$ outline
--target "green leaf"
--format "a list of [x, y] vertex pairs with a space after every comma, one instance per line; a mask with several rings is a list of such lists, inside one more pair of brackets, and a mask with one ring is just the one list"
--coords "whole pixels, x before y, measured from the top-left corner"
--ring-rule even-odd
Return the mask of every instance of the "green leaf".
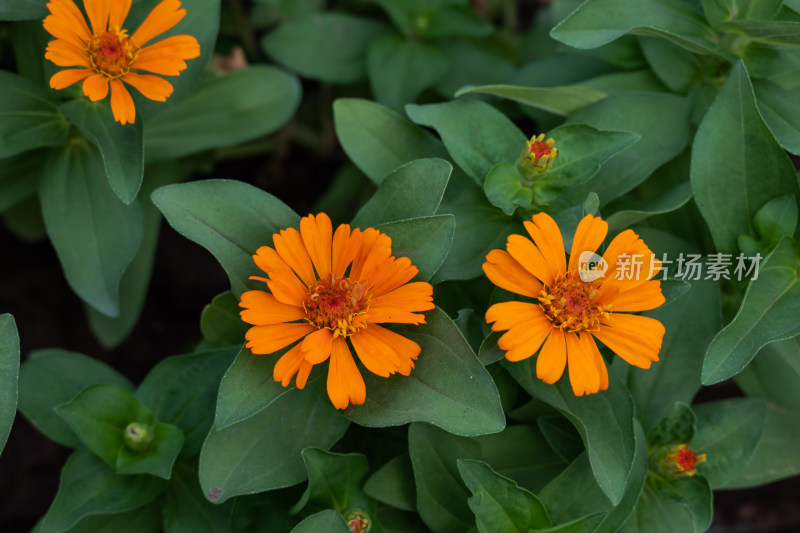
[[177, 463], [174, 469], [173, 476], [163, 498], [164, 530], [170, 533], [233, 533], [237, 531], [230, 523], [233, 504], [213, 505], [204, 498], [198, 479], [197, 469], [184, 463]]
[[299, 502], [290, 511], [295, 514], [305, 508], [309, 503], [324, 508], [330, 508], [342, 513], [353, 507], [365, 510], [369, 508], [370, 502], [361, 489], [364, 479], [369, 471], [369, 467], [366, 456], [354, 453], [348, 454], [337, 454], [314, 448], [307, 448], [302, 451], [302, 457], [308, 473], [308, 485]]
[[40, 180], [44, 170], [46, 161], [49, 156], [47, 149], [26, 152], [0, 160], [0, 214], [30, 199], [38, 192]]
[[536, 533], [591, 533], [595, 532], [604, 519], [606, 513], [594, 513], [596, 514], [587, 515], [572, 521], [571, 522], [550, 528], [537, 530]]
[[80, 448], [72, 454], [62, 469], [58, 493], [39, 526], [38, 533], [60, 533], [75, 525], [82, 519], [95, 516], [121, 513], [138, 509], [152, 501], [162, 493], [168, 484], [165, 480], [149, 475], [118, 475], [102, 461], [85, 448]]
[[369, 497], [402, 510], [416, 513], [417, 509], [416, 502], [416, 490], [412, 464], [408, 454], [404, 454], [392, 459], [372, 474], [364, 483], [363, 490]]
[[[747, 236], [740, 236], [739, 243], [740, 248], [745, 252], [753, 254], [760, 250], [766, 253], [771, 252], [783, 237], [790, 237], [794, 234], [798, 219], [798, 212], [797, 201], [794, 195], [785, 195], [771, 200], [758, 210], [754, 218], [754, 225], [761, 238], [759, 243]], [[749, 241], [755, 244], [752, 251], [746, 248]]]
[[387, 175], [402, 165], [416, 159], [431, 157], [448, 158], [447, 153], [439, 141], [427, 132], [393, 111], [376, 103], [366, 100], [347, 98], [334, 100], [333, 108], [336, 133], [342, 147], [351, 160], [376, 184], [380, 184]]
[[534, 494], [523, 488], [517, 486], [515, 482], [498, 474], [485, 462], [477, 460], [459, 459], [457, 463], [459, 471], [472, 494], [468, 501], [469, 505], [476, 517], [478, 529], [481, 533], [515, 533], [552, 526], [544, 506]]
[[601, 130], [630, 131], [640, 135], [641, 139], [629, 148], [609, 159], [590, 181], [563, 192], [560, 198], [565, 208], [583, 201], [590, 192], [597, 192], [602, 206], [640, 184], [659, 167], [682, 152], [690, 135], [689, 124], [690, 100], [672, 94], [660, 93], [630, 92], [614, 94], [602, 101], [578, 112], [567, 121], [572, 124], [586, 124]]
[[762, 347], [755, 358], [741, 373], [736, 376], [736, 383], [748, 397], [759, 397], [782, 406], [800, 410], [800, 336], [795, 338], [775, 342]]
[[[156, 502], [152, 502], [141, 508], [121, 513], [106, 515], [89, 515], [82, 519], [74, 526], [69, 528], [65, 533], [159, 533], [163, 532], [161, 505]], [[35, 529], [30, 533], [39, 533], [40, 529]]]
[[469, 85], [504, 84], [511, 82], [517, 72], [518, 67], [506, 51], [503, 46], [490, 39], [479, 40], [462, 38], [463, 39], [448, 39], [437, 42], [448, 55], [450, 69], [448, 73], [434, 89], [445, 99], [450, 99], [463, 87]]
[[[54, 409], [66, 422], [81, 441], [94, 453], [120, 474], [149, 474], [166, 479], [170, 479], [172, 467], [183, 445], [184, 440], [183, 433], [174, 426], [156, 421], [151, 411], [137, 400], [130, 392], [114, 385], [99, 384], [88, 387], [82, 391], [69, 402]], [[152, 442], [140, 450], [132, 450], [127, 443], [127, 426], [134, 423], [149, 427], [147, 431], [152, 435]]]
[[516, 164], [508, 163], [498, 163], [489, 170], [483, 185], [486, 197], [491, 204], [501, 209], [507, 215], [511, 216], [517, 208], [521, 206], [527, 209], [533, 208], [533, 188], [525, 183], [526, 179]]
[[[743, 64], [738, 62], [699, 127], [693, 144], [690, 177], [696, 203], [708, 225], [718, 252], [731, 252], [736, 251], [739, 235], [744, 234], [756, 238], [751, 221], [757, 210], [773, 197], [796, 193], [797, 183], [792, 163], [774, 139], [759, 115], [748, 76]], [[726, 194], [720, 197], [719, 190], [725, 189]]]
[[621, 529], [621, 533], [687, 533], [695, 530], [692, 516], [686, 506], [674, 500], [661, 497], [652, 487], [645, 486], [634, 513]]
[[699, 76], [699, 63], [698, 56], [667, 40], [657, 37], [640, 37], [639, 41], [643, 52], [648, 62], [656, 75], [668, 88], [677, 93], [686, 93], [692, 88]]
[[76, 447], [81, 443], [70, 428], [54, 411], [54, 407], [69, 401], [87, 386], [98, 384], [111, 384], [132, 392], [134, 387], [126, 378], [104, 363], [81, 354], [58, 349], [33, 351], [19, 369], [19, 409], [28, 420], [50, 439], [68, 447]]
[[107, 177], [112, 190], [123, 203], [130, 204], [135, 200], [142, 183], [144, 172], [144, 151], [142, 139], [142, 121], [123, 126], [115, 121], [110, 108], [102, 103], [92, 103], [85, 99], [76, 99], [60, 105], [59, 110], [90, 140], [97, 146], [101, 154]]
[[660, 423], [648, 431], [647, 437], [648, 445], [652, 447], [662, 447], [676, 444], [689, 443], [692, 439], [694, 435], [697, 422], [696, 416], [692, 410], [687, 404], [680, 402], [675, 402], [671, 412], [668, 416], [661, 420]]
[[403, 110], [403, 105], [415, 101], [422, 91], [434, 85], [448, 72], [449, 64], [447, 54], [437, 46], [414, 40], [408, 40], [396, 34], [387, 34], [377, 39], [370, 44], [367, 56], [367, 70], [375, 99], [379, 103], [399, 112]]
[[119, 284], [124, 272], [134, 258], [141, 243], [143, 228], [141, 205], [135, 201], [129, 205], [124, 204], [110, 188], [100, 155], [96, 149], [84, 141], [76, 140], [53, 155], [39, 187], [42, 212], [49, 237], [57, 253], [69, 285], [81, 298], [100, 312], [112, 316], [119, 315]]
[[715, 383], [736, 375], [753, 359], [760, 348], [771, 342], [793, 337], [800, 333], [800, 325], [795, 318], [800, 312], [800, 276], [797, 271], [800, 260], [800, 246], [790, 238], [784, 238], [758, 269], [758, 278], [751, 280], [738, 313], [731, 322], [716, 335], [707, 350], [703, 364], [702, 381], [706, 385]]
[[503, 360], [503, 365], [520, 384], [533, 396], [553, 406], [571, 421], [579, 431], [586, 447], [592, 470], [602, 491], [615, 506], [622, 500], [635, 452], [635, 442], [633, 416], [633, 402], [625, 387], [611, 373], [609, 390], [582, 397], [576, 397], [570, 388], [568, 376], [563, 376], [555, 386], [546, 384], [536, 377], [535, 362], [533, 357], [518, 363], [509, 363]]
[[323, 510], [306, 518], [290, 531], [293, 533], [317, 533], [321, 532], [332, 533], [350, 533], [350, 529], [345, 522], [342, 515], [332, 510]]
[[438, 213], [450, 213], [456, 217], [456, 228], [453, 244], [444, 263], [431, 282], [435, 284], [442, 281], [456, 279], [460, 280], [473, 278], [482, 274], [481, 266], [487, 253], [493, 248], [502, 248], [509, 234], [523, 231], [521, 224], [505, 215], [501, 210], [493, 206], [488, 202], [484, 193], [477, 186], [469, 186], [452, 196], [445, 195]]
[[222, 76], [213, 77], [202, 83], [187, 96], [148, 122], [144, 138], [146, 158], [148, 162], [173, 159], [206, 150], [232, 146], [267, 135], [281, 127], [291, 118], [298, 106], [301, 98], [301, 86], [295, 77], [279, 69], [265, 65], [257, 65]]
[[379, 22], [342, 13], [327, 12], [312, 15], [285, 23], [266, 35], [262, 41], [262, 48], [277, 62], [300, 73], [303, 77], [334, 83], [347, 83], [357, 81], [364, 78], [366, 73], [366, 56], [369, 45], [380, 35], [386, 32], [388, 28]]
[[752, 19], [757, 20], [761, 19], [765, 20], [774, 18], [778, 13], [783, 2], [779, 0], [703, 0], [702, 5], [707, 18], [715, 27], [727, 22], [738, 19]]
[[249, 277], [260, 272], [253, 262], [252, 256], [260, 246], [271, 244], [271, 237], [281, 229], [298, 224], [299, 218], [292, 210], [275, 197], [251, 185], [242, 182], [229, 180], [205, 180], [191, 183], [170, 185], [157, 189], [152, 195], [153, 202], [161, 211], [171, 226], [184, 236], [204, 247], [216, 257], [229, 276], [234, 294], [239, 295], [250, 288]]
[[417, 507], [423, 520], [431, 530], [441, 533], [462, 533], [474, 524], [474, 516], [467, 503], [469, 493], [458, 471], [457, 460], [480, 458], [480, 448], [473, 440], [455, 436], [427, 424], [413, 423], [409, 429], [409, 450], [414, 472], [417, 495]]
[[212, 428], [203, 446], [200, 456], [199, 476], [204, 495], [213, 503], [221, 503], [235, 496], [263, 492], [292, 485], [306, 479], [306, 473], [300, 453], [304, 448], [315, 447], [327, 449], [342, 437], [349, 423], [327, 401], [310, 390], [292, 390], [278, 399], [255, 416], [221, 430]]
[[120, 312], [118, 317], [110, 317], [87, 306], [90, 329], [102, 346], [108, 349], [115, 347], [130, 334], [138, 320], [145, 301], [154, 263], [162, 217], [150, 200], [150, 195], [154, 189], [178, 181], [187, 170], [179, 167], [177, 163], [151, 165], [147, 167], [142, 187], [140, 191], [143, 217], [143, 232], [142, 243], [135, 257], [123, 275], [120, 282]]
[[234, 345], [241, 345], [244, 341], [244, 336], [250, 325], [242, 321], [239, 315], [240, 308], [238, 306], [239, 301], [232, 292], [228, 291], [215, 296], [211, 303], [205, 306], [201, 314], [200, 326], [205, 340], [216, 347], [222, 347]]
[[395, 331], [421, 345], [421, 353], [410, 376], [395, 375], [385, 379], [367, 372], [365, 380], [368, 393], [364, 405], [349, 407], [345, 412], [347, 417], [358, 424], [373, 427], [393, 426], [418, 421], [428, 422], [456, 435], [476, 435], [499, 432], [505, 427], [505, 421], [498, 392], [490, 376], [481, 364], [452, 320], [440, 309], [426, 312], [427, 323], [423, 325], [398, 327]]
[[392, 255], [398, 257], [408, 257], [420, 271], [414, 279], [422, 281], [427, 281], [437, 272], [443, 263], [451, 246], [455, 229], [455, 217], [451, 215], [437, 215], [428, 217], [416, 218], [381, 224], [375, 228], [392, 238]]
[[11, 21], [42, 19], [46, 17], [48, 12], [43, 1], [39, 0], [2, 0], [0, 3], [0, 20], [13, 20]]
[[631, 514], [640, 498], [648, 473], [647, 443], [644, 432], [638, 422], [634, 422], [636, 450], [629, 477], [622, 500], [616, 506], [612, 506], [608, 499], [600, 488], [592, 473], [587, 453], [581, 454], [561, 474], [540, 492], [539, 496], [549, 511], [551, 519], [556, 523], [567, 523], [600, 513], [606, 513], [599, 519], [601, 523], [591, 530], [597, 533], [616, 533]]
[[436, 158], [414, 160], [398, 168], [384, 179], [375, 193], [361, 208], [350, 223], [355, 227], [365, 227], [398, 220], [430, 216], [434, 214], [439, 206], [452, 171], [452, 166], [448, 161]]
[[234, 361], [223, 376], [219, 387], [219, 391], [214, 422], [216, 430], [222, 430], [234, 424], [244, 421], [260, 412], [286, 393], [294, 389], [294, 384], [284, 388], [280, 382], [273, 378], [273, 367], [286, 350], [282, 350], [268, 356], [252, 354], [249, 349], [242, 347]]
[[558, 415], [544, 415], [538, 417], [536, 420], [537, 425], [552, 450], [564, 460], [570, 462], [574, 461], [585, 449], [584, 445], [578, 432], [569, 420], [562, 416]]
[[724, 25], [724, 29], [728, 30], [732, 30], [737, 33], [744, 33], [749, 39], [753, 41], [775, 46], [800, 45], [800, 22], [791, 21], [737, 20]]
[[461, 99], [439, 104], [417, 105], [407, 105], [406, 110], [410, 118], [418, 124], [435, 128], [454, 161], [479, 184], [483, 183], [484, 177], [495, 164], [503, 162], [514, 162], [524, 148], [526, 137], [507, 117], [488, 104], [477, 100]]
[[16, 413], [18, 398], [18, 382], [20, 362], [20, 348], [19, 337], [15, 321], [12, 315], [7, 313], [0, 315], [0, 454], [4, 448], [11, 430]]
[[706, 454], [707, 460], [697, 466], [697, 474], [705, 477], [713, 489], [722, 487], [737, 477], [753, 456], [764, 429], [766, 411], [764, 401], [746, 398], [698, 404], [694, 407], [697, 418], [697, 431], [691, 441], [690, 447], [696, 454]]
[[149, 372], [135, 392], [135, 397], [152, 410], [158, 420], [176, 426], [184, 433], [185, 440], [182, 456], [192, 456], [198, 452], [212, 424], [212, 414], [216, 402], [220, 381], [226, 370], [231, 364], [238, 351], [238, 347], [204, 351], [164, 359]]
[[682, 0], [670, 3], [664, 3], [657, 0], [642, 0], [632, 5], [623, 0], [589, 0], [583, 4], [553, 29], [550, 34], [555, 39], [570, 46], [581, 49], [595, 48], [608, 43], [628, 33], [643, 35], [652, 35], [666, 38], [687, 49], [703, 54], [712, 53], [722, 56], [723, 52], [716, 45], [715, 34], [705, 22], [702, 11], [696, 3], [690, 0]]
[[[67, 140], [69, 123], [54, 103], [50, 100], [48, 92], [42, 87], [22, 77], [0, 69], [0, 158], [8, 157], [25, 151], [44, 146], [59, 146]], [[0, 19], [5, 7], [0, 3]]]
[[793, 97], [794, 93], [770, 81], [757, 79], [752, 82], [760, 113], [764, 121], [776, 139], [784, 149], [795, 155], [800, 154], [800, 104]]
[[617, 211], [605, 218], [609, 226], [609, 233], [628, 228], [651, 216], [672, 212], [687, 204], [692, 197], [691, 185], [688, 180], [660, 194], [645, 200], [637, 200], [634, 207]]
[[461, 35], [482, 36], [492, 32], [492, 26], [466, 5], [466, 2], [445, 0], [377, 0], [376, 2], [384, 9], [399, 29], [410, 39], [438, 39]]
[[606, 92], [578, 85], [572, 86], [548, 87], [528, 87], [509, 85], [484, 85], [464, 87], [455, 93], [456, 97], [471, 93], [487, 94], [507, 99], [539, 109], [563, 116], [570, 116], [583, 108], [602, 100], [607, 96]]
[[800, 459], [796, 451], [796, 445], [800, 438], [800, 410], [788, 409], [768, 403], [765, 417], [763, 431], [751, 459], [735, 478], [729, 481], [725, 487], [731, 489], [753, 487], [800, 474]]

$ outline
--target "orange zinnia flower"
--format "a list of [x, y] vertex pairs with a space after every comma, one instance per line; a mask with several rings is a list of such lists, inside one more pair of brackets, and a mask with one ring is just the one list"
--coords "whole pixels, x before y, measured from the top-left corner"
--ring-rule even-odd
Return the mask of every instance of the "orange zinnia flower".
[[[636, 233], [627, 229], [612, 240], [602, 259], [593, 254], [607, 236], [608, 224], [600, 218], [588, 215], [581, 220], [574, 236], [571, 255], [567, 264], [561, 233], [553, 218], [541, 212], [524, 224], [533, 241], [521, 235], [509, 235], [505, 250], [491, 250], [482, 269], [495, 285], [518, 294], [537, 299], [537, 303], [513, 301], [495, 304], [487, 310], [486, 319], [494, 331], [509, 330], [497, 341], [509, 361], [519, 361], [530, 357], [540, 349], [536, 365], [537, 377], [550, 385], [560, 379], [568, 362], [570, 382], [575, 395], [591, 394], [608, 388], [608, 375], [605, 363], [595, 343], [596, 338], [629, 363], [640, 368], [649, 368], [652, 361], [657, 361], [665, 329], [660, 322], [652, 318], [623, 313], [650, 310], [664, 303], [660, 282], [651, 279], [660, 268], [660, 264]], [[592, 260], [580, 258], [584, 253], [594, 257], [597, 264], [608, 269], [604, 272], [590, 272], [589, 282], [581, 278], [587, 267], [578, 262]], [[640, 275], [632, 275], [634, 265]]]
[[46, 31], [57, 39], [48, 43], [45, 58], [62, 67], [82, 67], [57, 72], [50, 78], [50, 86], [59, 91], [83, 79], [83, 92], [92, 101], [103, 100], [111, 91], [111, 107], [115, 120], [123, 124], [135, 122], [135, 109], [133, 100], [122, 82], [129, 84], [150, 100], [165, 101], [173, 91], [172, 85], [161, 77], [149, 74], [140, 74], [135, 71], [144, 71], [167, 76], [176, 76], [187, 67], [185, 60], [200, 56], [200, 45], [192, 35], [178, 35], [169, 37], [147, 46], [144, 45], [177, 24], [186, 14], [179, 0], [162, 0], [150, 13], [131, 37], [122, 26], [130, 8], [132, 0], [84, 0], [84, 6], [91, 24], [90, 30], [82, 13], [72, 0], [51, 0], [47, 5], [51, 14], [44, 19], [43, 24]]
[[419, 272], [406, 257], [396, 258], [391, 255], [391, 238], [372, 228], [351, 230], [349, 225], [340, 225], [334, 232], [328, 215], [322, 213], [301, 218], [300, 231], [290, 228], [273, 235], [273, 247], [261, 246], [253, 257], [257, 266], [267, 274], [267, 278], [251, 277], [266, 282], [270, 292], [254, 290], [241, 294], [242, 319], [253, 326], [246, 332], [247, 346], [255, 354], [270, 354], [300, 340], [276, 362], [273, 373], [274, 379], [286, 387], [295, 375], [297, 388], [304, 388], [312, 366], [330, 358], [327, 381], [328, 394], [335, 408], [344, 409], [350, 404], [363, 405], [366, 395], [365, 383], [351, 353], [351, 345], [366, 369], [380, 376], [387, 377], [396, 372], [408, 376], [421, 349], [418, 344], [379, 325], [383, 323], [423, 324], [426, 318], [417, 312], [433, 309], [431, 284], [424, 282], [407, 283]]

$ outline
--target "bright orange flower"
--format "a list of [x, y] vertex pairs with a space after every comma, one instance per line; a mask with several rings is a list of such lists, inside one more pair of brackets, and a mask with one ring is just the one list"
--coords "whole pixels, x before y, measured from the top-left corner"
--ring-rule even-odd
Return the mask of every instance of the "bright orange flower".
[[[624, 313], [650, 310], [664, 303], [660, 282], [650, 279], [658, 272], [660, 264], [636, 233], [627, 229], [612, 240], [601, 260], [594, 253], [606, 237], [609, 225], [600, 218], [588, 215], [581, 220], [574, 237], [571, 254], [567, 263], [561, 232], [553, 219], [545, 213], [538, 213], [524, 224], [531, 238], [513, 234], [508, 237], [506, 250], [491, 250], [482, 268], [489, 279], [497, 286], [517, 294], [537, 299], [537, 303], [513, 301], [495, 304], [487, 310], [486, 319], [495, 331], [509, 330], [498, 341], [498, 346], [505, 351], [508, 361], [521, 361], [539, 351], [536, 367], [538, 378], [550, 384], [560, 379], [567, 364], [573, 392], [578, 396], [594, 393], [608, 388], [607, 368], [595, 342], [595, 337], [629, 363], [640, 368], [649, 368], [652, 361], [657, 361], [665, 329], [661, 323], [652, 318]], [[605, 268], [605, 272], [589, 270], [592, 266]]]
[[133, 0], [84, 0], [84, 7], [91, 25], [90, 29], [82, 13], [72, 0], [51, 0], [47, 5], [50, 13], [43, 21], [44, 29], [57, 39], [48, 43], [45, 58], [62, 67], [82, 67], [57, 72], [50, 78], [50, 86], [59, 91], [83, 79], [83, 92], [92, 101], [103, 100], [111, 91], [111, 107], [116, 121], [122, 124], [135, 122], [135, 108], [132, 98], [122, 82], [129, 84], [150, 100], [165, 101], [173, 91], [172, 85], [161, 77], [137, 72], [144, 71], [167, 76], [176, 76], [187, 67], [185, 60], [200, 56], [200, 46], [196, 39], [189, 35], [171, 36], [144, 47], [154, 38], [175, 26], [186, 14], [179, 0], [162, 0], [150, 13], [131, 37], [123, 26]]
[[365, 383], [352, 356], [351, 346], [366, 369], [384, 378], [397, 372], [408, 377], [422, 348], [416, 343], [378, 324], [385, 323], [423, 324], [426, 318], [417, 312], [433, 309], [431, 284], [423, 282], [407, 283], [419, 272], [406, 257], [396, 258], [391, 255], [391, 238], [373, 228], [351, 230], [350, 225], [340, 225], [334, 233], [329, 216], [321, 213], [301, 218], [300, 231], [290, 228], [273, 235], [273, 247], [261, 246], [253, 257], [257, 266], [267, 274], [267, 278], [251, 277], [266, 282], [270, 292], [254, 290], [241, 294], [241, 319], [252, 326], [246, 334], [247, 346], [255, 354], [271, 354], [300, 340], [277, 361], [273, 373], [274, 379], [286, 387], [295, 375], [297, 388], [304, 388], [312, 366], [330, 358], [327, 381], [328, 394], [335, 408], [344, 409], [350, 404], [363, 405], [366, 395]]

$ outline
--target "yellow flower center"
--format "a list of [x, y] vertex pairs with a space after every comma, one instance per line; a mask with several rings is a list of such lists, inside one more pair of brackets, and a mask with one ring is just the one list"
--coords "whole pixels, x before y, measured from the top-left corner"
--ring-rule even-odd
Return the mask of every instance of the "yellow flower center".
[[595, 299], [597, 297], [602, 279], [586, 283], [570, 271], [566, 273], [558, 275], [551, 287], [545, 286], [539, 295], [539, 304], [546, 316], [556, 327], [561, 328], [568, 332], [594, 331], [598, 329], [601, 317], [610, 315], [611, 305], [601, 306], [596, 304]]
[[366, 327], [365, 323], [358, 321], [357, 318], [365, 313], [369, 309], [370, 299], [366, 293], [364, 284], [347, 278], [335, 278], [330, 274], [318, 281], [315, 285], [310, 288], [304, 304], [306, 319], [310, 324], [320, 329], [326, 328], [334, 332], [334, 337], [340, 336], [346, 337]]
[[92, 37], [88, 47], [89, 58], [94, 72], [102, 74], [111, 79], [119, 78], [127, 74], [138, 53], [138, 48], [130, 41], [126, 30], [117, 28]]

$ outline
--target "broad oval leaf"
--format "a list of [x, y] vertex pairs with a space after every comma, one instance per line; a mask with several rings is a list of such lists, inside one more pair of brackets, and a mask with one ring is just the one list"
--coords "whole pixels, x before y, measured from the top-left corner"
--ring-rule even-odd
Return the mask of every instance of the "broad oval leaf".
[[602, 100], [607, 96], [606, 92], [578, 85], [572, 86], [550, 87], [527, 87], [511, 85], [482, 85], [484, 86], [464, 87], [455, 94], [456, 97], [471, 93], [486, 94], [503, 98], [562, 116], [570, 116], [586, 106], [593, 104]]
[[292, 529], [290, 533], [317, 533], [321, 532], [332, 533], [351, 533], [351, 529], [346, 524], [342, 515], [332, 510], [328, 509], [319, 512], [307, 517]]
[[251, 185], [242, 182], [229, 180], [205, 180], [191, 183], [168, 185], [153, 192], [152, 199], [172, 227], [181, 234], [204, 247], [215, 256], [229, 276], [233, 292], [238, 295], [250, 288], [249, 277], [260, 272], [253, 261], [252, 256], [260, 246], [271, 244], [273, 234], [284, 228], [297, 225], [300, 217], [275, 197]]
[[505, 419], [500, 402], [500, 398], [494, 383], [452, 320], [440, 308], [426, 313], [427, 324], [396, 328], [400, 334], [418, 343], [422, 349], [410, 376], [395, 375], [385, 379], [368, 373], [365, 376], [367, 395], [364, 405], [349, 407], [344, 413], [352, 422], [371, 427], [386, 427], [417, 421], [428, 422], [457, 435], [477, 435], [499, 432], [505, 427]]
[[214, 346], [219, 348], [241, 344], [250, 325], [242, 321], [239, 312], [242, 308], [238, 307], [239, 300], [229, 290], [214, 297], [211, 302], [204, 307], [201, 316], [200, 326], [204, 339]]
[[451, 215], [437, 215], [435, 216], [402, 220], [378, 225], [376, 229], [387, 234], [392, 240], [392, 255], [398, 257], [408, 257], [419, 272], [414, 279], [425, 281], [430, 280], [443, 263], [451, 246], [455, 229], [455, 217]]
[[16, 413], [18, 398], [18, 382], [20, 362], [20, 348], [19, 337], [15, 321], [12, 315], [3, 313], [0, 317], [0, 453], [2, 453], [8, 438]]
[[172, 533], [234, 533], [239, 530], [233, 527], [230, 522], [233, 507], [233, 503], [214, 505], [204, 498], [198, 479], [198, 473], [196, 467], [180, 462], [175, 465], [172, 478], [163, 498], [163, 529]]

